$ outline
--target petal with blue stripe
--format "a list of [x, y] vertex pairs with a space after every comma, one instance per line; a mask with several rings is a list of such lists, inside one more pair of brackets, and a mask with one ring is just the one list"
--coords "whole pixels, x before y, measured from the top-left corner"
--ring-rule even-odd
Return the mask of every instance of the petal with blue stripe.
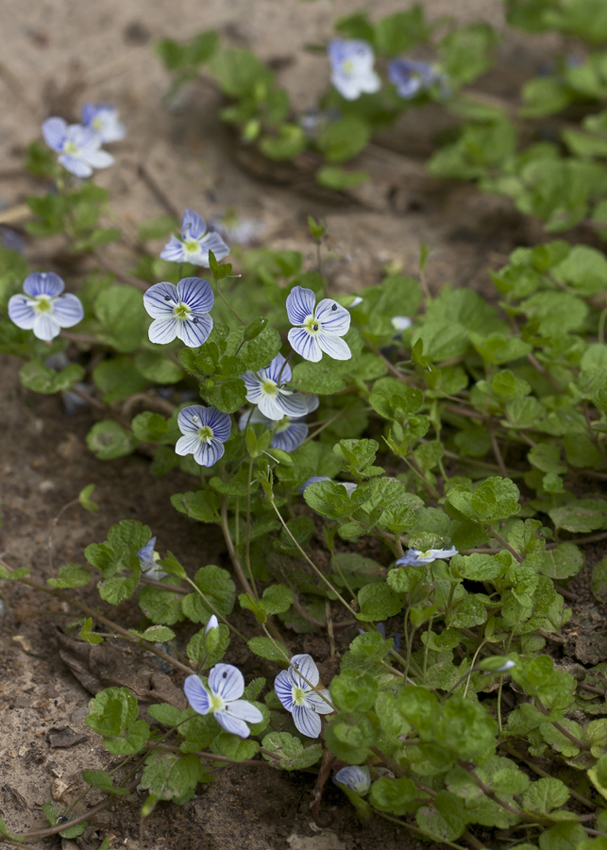
[[44, 121], [42, 125], [42, 134], [47, 145], [52, 149], [58, 152], [62, 151], [67, 131], [67, 125], [64, 119], [57, 117], [53, 117]]
[[284, 708], [288, 711], [292, 711], [293, 705], [293, 684], [291, 681], [287, 670], [283, 670], [275, 677], [274, 688], [277, 696]]
[[244, 678], [239, 669], [232, 665], [220, 663], [216, 665], [210, 672], [208, 681], [210, 690], [227, 702], [240, 699], [244, 691]]
[[187, 253], [182, 242], [173, 235], [172, 235], [160, 254], [160, 258], [170, 262], [185, 262], [187, 258]]
[[292, 711], [292, 715], [294, 723], [299, 732], [311, 738], [318, 738], [321, 732], [322, 725], [319, 715], [314, 711], [303, 706], [295, 705]]
[[151, 342], [158, 344], [167, 344], [171, 342], [178, 336], [180, 320], [170, 316], [171, 317], [154, 319], [148, 330], [148, 336]]
[[242, 720], [231, 716], [227, 711], [223, 711], [219, 712], [215, 712], [214, 716], [217, 721], [227, 732], [238, 735], [243, 738], [247, 738], [250, 734], [250, 730], [246, 723]]
[[181, 279], [177, 286], [177, 292], [179, 300], [186, 304], [194, 314], [201, 314], [210, 312], [214, 304], [214, 296], [212, 288], [208, 280], [197, 277], [190, 277]]
[[204, 219], [197, 213], [189, 209], [186, 209], [182, 220], [181, 231], [182, 238], [185, 239], [191, 238], [196, 240], [203, 236], [206, 230], [206, 225]]
[[351, 315], [348, 310], [331, 299], [323, 299], [318, 305], [315, 312], [315, 317], [321, 324], [322, 330], [342, 337], [349, 329], [351, 321]]
[[33, 297], [44, 295], [50, 297], [55, 297], [59, 295], [63, 292], [65, 285], [61, 277], [54, 273], [34, 273], [25, 278], [23, 285], [23, 289], [25, 293]]
[[207, 409], [201, 405], [191, 405], [182, 409], [179, 413], [177, 419], [178, 426], [182, 434], [194, 434], [198, 435], [199, 430], [205, 422], [206, 413]]
[[315, 336], [303, 328], [292, 328], [288, 333], [288, 339], [293, 349], [305, 359], [311, 362], [319, 362], [322, 358], [322, 351], [316, 340]]
[[195, 675], [192, 675], [187, 677], [184, 683], [184, 691], [189, 704], [198, 713], [204, 715], [208, 713], [210, 705], [209, 695], [199, 677]]
[[214, 438], [210, 438], [207, 443], [201, 441], [198, 448], [194, 453], [194, 460], [200, 465], [206, 467], [212, 467], [218, 462], [225, 453], [225, 449], [222, 442]]
[[276, 432], [271, 441], [271, 447], [280, 449], [288, 452], [292, 452], [302, 444], [308, 435], [309, 430], [307, 425], [303, 423], [290, 423], [288, 427], [283, 430]]
[[29, 298], [21, 294], [18, 294], [11, 297], [8, 304], [8, 315], [12, 322], [18, 327], [25, 330], [30, 330], [33, 328], [36, 314]]
[[188, 348], [196, 348], [204, 344], [208, 338], [213, 328], [213, 319], [207, 312], [193, 317], [189, 317], [179, 322], [177, 335], [184, 343]]
[[203, 423], [212, 428], [214, 437], [224, 443], [230, 436], [232, 422], [229, 414], [220, 411], [212, 405], [205, 410]]
[[302, 325], [310, 316], [314, 314], [314, 307], [316, 302], [316, 298], [313, 290], [296, 285], [290, 292], [286, 300], [286, 307], [289, 320], [293, 325]]
[[319, 347], [333, 359], [343, 361], [351, 359], [352, 355], [350, 348], [340, 336], [322, 331], [317, 335], [317, 340]]
[[40, 314], [35, 317], [32, 330], [35, 336], [39, 339], [46, 341], [50, 341], [60, 334], [60, 326], [52, 314]]
[[53, 315], [62, 328], [67, 328], [72, 327], [80, 322], [84, 316], [83, 306], [78, 297], [70, 293], [66, 293], [56, 298], [53, 303]]
[[143, 301], [146, 312], [153, 318], [166, 318], [173, 315], [174, 309], [178, 304], [179, 300], [176, 286], [169, 282], [164, 281], [153, 285], [143, 294]]
[[[317, 667], [311, 655], [307, 654], [298, 654], [291, 658], [291, 666], [289, 670], [290, 677], [295, 686], [306, 690], [310, 690], [310, 685], [315, 686], [319, 683], [320, 677]], [[303, 676], [299, 676], [296, 671], [300, 672]]]

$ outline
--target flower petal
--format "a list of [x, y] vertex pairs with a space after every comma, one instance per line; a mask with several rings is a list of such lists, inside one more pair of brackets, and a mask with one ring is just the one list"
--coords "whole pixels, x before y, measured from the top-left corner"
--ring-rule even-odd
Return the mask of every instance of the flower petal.
[[17, 294], [10, 298], [8, 304], [8, 315], [12, 322], [18, 327], [25, 330], [32, 330], [36, 316], [35, 311], [31, 303], [29, 298], [22, 294]]
[[189, 238], [197, 240], [205, 234], [206, 226], [204, 219], [197, 213], [189, 209], [186, 209], [182, 220], [181, 231], [182, 238], [185, 240]]
[[[259, 409], [264, 416], [276, 422], [282, 420], [286, 414], [281, 404], [279, 403], [280, 395], [269, 395], [262, 392], [258, 401]], [[246, 399], [252, 401], [248, 394]]]
[[65, 328], [72, 327], [80, 322], [84, 316], [84, 309], [78, 297], [70, 293], [66, 293], [56, 298], [53, 303], [53, 315], [60, 327]]
[[210, 672], [208, 681], [210, 690], [227, 702], [240, 699], [244, 691], [244, 679], [243, 675], [237, 667], [228, 664], [218, 663]]
[[285, 709], [290, 712], [293, 708], [293, 684], [290, 679], [288, 670], [282, 670], [276, 677], [274, 683], [274, 689], [278, 698]]
[[200, 714], [204, 715], [208, 713], [210, 706], [210, 701], [208, 692], [199, 677], [195, 675], [190, 675], [185, 679], [184, 686], [184, 691], [190, 707]]
[[239, 430], [241, 431], [245, 430], [248, 424], [263, 424], [270, 427], [275, 423], [263, 415], [257, 407], [246, 410], [241, 416], [238, 423]]
[[175, 452], [177, 455], [184, 456], [195, 453], [199, 449], [200, 439], [198, 435], [187, 434], [178, 439], [175, 446]]
[[202, 265], [209, 268], [208, 252], [212, 250], [218, 262], [230, 254], [230, 250], [218, 232], [210, 232], [203, 237], [199, 242], [200, 247], [200, 251], [206, 258]]
[[316, 298], [312, 289], [303, 288], [298, 285], [292, 288], [286, 300], [286, 307], [289, 320], [293, 325], [302, 325], [309, 316], [313, 315]]
[[115, 161], [114, 157], [107, 152], [102, 150], [82, 149], [81, 155], [84, 162], [96, 169], [103, 169], [113, 165]]
[[230, 701], [226, 707], [226, 713], [241, 720], [247, 721], [249, 723], [260, 723], [263, 719], [263, 714], [258, 708], [246, 700], [239, 699], [234, 701]]
[[177, 286], [177, 292], [179, 300], [187, 305], [193, 313], [200, 314], [205, 313], [209, 313], [214, 304], [214, 294], [211, 285], [208, 280], [197, 277], [191, 277], [180, 280]]
[[53, 117], [44, 121], [42, 125], [42, 134], [47, 145], [52, 149], [58, 152], [62, 152], [67, 130], [67, 124], [64, 119], [57, 117]]
[[342, 336], [349, 330], [351, 321], [351, 314], [347, 309], [331, 299], [324, 299], [317, 305], [314, 316], [320, 322], [322, 331]]
[[140, 562], [142, 569], [148, 569], [154, 566], [154, 549], [156, 541], [156, 537], [152, 537], [137, 553], [137, 556]]
[[204, 409], [204, 413], [202, 417], [203, 424], [212, 428], [214, 437], [221, 442], [225, 442], [230, 437], [232, 423], [230, 415], [220, 411], [215, 406], [210, 406]]
[[201, 405], [191, 405], [184, 408], [178, 413], [177, 422], [180, 432], [185, 435], [195, 434], [197, 436], [200, 429], [205, 422], [204, 421], [206, 414], [207, 408]]
[[[290, 679], [295, 686], [306, 690], [310, 690], [310, 685], [315, 686], [319, 683], [320, 677], [317, 667], [311, 655], [307, 654], [298, 654], [291, 658], [291, 666], [288, 671]], [[297, 670], [303, 675], [299, 676], [296, 670]], [[302, 676], [305, 677], [306, 682]]]
[[292, 377], [292, 371], [285, 358], [282, 354], [278, 353], [271, 362], [268, 367], [260, 370], [260, 374], [263, 378], [267, 378], [278, 384], [280, 379], [280, 384], [281, 386], [289, 382]]
[[143, 299], [144, 307], [147, 313], [154, 318], [165, 318], [169, 316], [173, 316], [174, 307], [178, 305], [179, 300], [177, 288], [174, 284], [165, 281], [152, 285], [143, 295]]
[[65, 285], [61, 277], [54, 273], [32, 273], [24, 280], [23, 287], [24, 292], [33, 297], [44, 295], [50, 297], [55, 297], [63, 292]]
[[225, 449], [222, 442], [214, 438], [210, 438], [207, 443], [201, 441], [197, 449], [194, 453], [194, 460], [200, 465], [206, 467], [212, 467], [225, 454]]
[[178, 336], [180, 321], [173, 317], [154, 319], [148, 330], [148, 336], [151, 342], [158, 344], [167, 344], [173, 341]]
[[60, 326], [52, 313], [46, 313], [44, 314], [38, 314], [35, 318], [32, 329], [35, 336], [39, 339], [46, 341], [50, 341], [60, 334]]
[[347, 344], [341, 337], [334, 334], [321, 331], [317, 336], [317, 341], [320, 349], [336, 360], [344, 361], [351, 359], [352, 355], [350, 348]]
[[170, 262], [185, 262], [187, 258], [187, 253], [182, 242], [173, 235], [171, 235], [169, 240], [160, 254], [160, 258]]
[[319, 715], [314, 711], [303, 706], [294, 705], [292, 711], [293, 721], [298, 731], [310, 738], [318, 738], [321, 732], [322, 725]]
[[215, 712], [214, 716], [216, 720], [227, 732], [238, 735], [243, 738], [247, 738], [250, 734], [250, 729], [244, 721], [234, 717], [225, 711]]
[[213, 328], [213, 319], [208, 313], [204, 313], [182, 320], [178, 320], [178, 326], [177, 335], [184, 343], [188, 348], [196, 348], [204, 344], [208, 338]]
[[311, 362], [319, 362], [322, 358], [322, 350], [318, 344], [315, 336], [303, 328], [292, 328], [288, 333], [288, 339], [293, 349], [305, 359]]
[[304, 396], [303, 397], [307, 405], [308, 413], [315, 411], [319, 407], [320, 401], [318, 396], [313, 394], [309, 394]]
[[292, 452], [302, 444], [308, 435], [309, 429], [307, 425], [303, 423], [291, 423], [287, 428], [276, 433], [273, 437], [270, 443], [271, 447], [280, 449], [288, 452]]
[[334, 712], [334, 708], [320, 695], [322, 693], [327, 700], [330, 700], [330, 693], [326, 688], [319, 691], [320, 692], [308, 690], [305, 695], [305, 700], [309, 707], [314, 709], [319, 714], [329, 714]]
[[265, 397], [261, 389], [259, 378], [251, 371], [249, 369], [242, 377], [242, 379], [245, 384], [247, 391], [246, 400], [254, 404], [258, 404], [261, 399]]
[[295, 391], [290, 392], [288, 391], [280, 390], [276, 396], [272, 397], [275, 402], [275, 408], [282, 412], [280, 417], [273, 418], [282, 418], [285, 416], [296, 419], [306, 416], [308, 412], [306, 397]]
[[92, 167], [86, 163], [79, 157], [68, 154], [61, 154], [58, 158], [59, 163], [68, 171], [76, 176], [83, 178], [89, 177], [92, 175], [93, 171]]

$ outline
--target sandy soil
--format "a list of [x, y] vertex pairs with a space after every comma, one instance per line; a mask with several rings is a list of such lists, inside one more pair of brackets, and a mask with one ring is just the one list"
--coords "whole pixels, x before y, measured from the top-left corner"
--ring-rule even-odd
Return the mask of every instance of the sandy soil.
[[[361, 203], [334, 204], [315, 193], [276, 184], [273, 173], [254, 175], [238, 165], [233, 140], [216, 118], [219, 96], [204, 84], [189, 85], [169, 107], [162, 100], [170, 79], [152, 53], [152, 44], [161, 37], [187, 38], [203, 28], [218, 28], [227, 44], [251, 47], [268, 61], [284, 60], [280, 77], [299, 109], [312, 105], [327, 81], [326, 59], [305, 52], [305, 44], [326, 40], [335, 17], [366, 5], [348, 0], [204, 0], [99, 0], [95, 3], [72, 0], [4, 0], [0, 5], [0, 209], [13, 207], [38, 188], [28, 176], [18, 174], [26, 144], [39, 135], [40, 122], [51, 113], [75, 119], [84, 100], [112, 102], [118, 106], [129, 128], [127, 139], [112, 148], [118, 163], [98, 178], [112, 193], [111, 218], [129, 234], [144, 217], [165, 212], [157, 197], [137, 174], [142, 163], [178, 211], [189, 206], [210, 219], [230, 206], [264, 223], [263, 243], [273, 248], [296, 248], [314, 261], [305, 221], [308, 213], [325, 218], [329, 227], [327, 270], [335, 286], [348, 291], [378, 279], [383, 265], [394, 262], [414, 273], [420, 241], [435, 248], [428, 272], [431, 288], [449, 283], [485, 288], [487, 267], [502, 265], [509, 250], [538, 236], [502, 201], [480, 197], [468, 187], [425, 185], [394, 178], [420, 169], [409, 153], [424, 150], [437, 117], [431, 110], [406, 123], [387, 142], [396, 155], [375, 152], [378, 179]], [[206, 563], [228, 564], [219, 532], [195, 525], [170, 508], [169, 495], [179, 489], [179, 474], [155, 481], [149, 477], [147, 458], [135, 456], [104, 464], [89, 455], [83, 440], [95, 416], [87, 409], [68, 419], [58, 399], [31, 395], [20, 388], [17, 362], [0, 357], [0, 498], [4, 507], [4, 525], [0, 532], [0, 552], [11, 566], [31, 565], [35, 577], [43, 581], [62, 563], [82, 560], [86, 544], [104, 539], [107, 527], [123, 518], [136, 518], [151, 526], [161, 549], [171, 548], [189, 570]], [[113, 763], [83, 721], [90, 696], [58, 656], [54, 630], [70, 621], [62, 605], [6, 583], [0, 589], [0, 814], [16, 832], [42, 825], [40, 806], [47, 800], [70, 801], [80, 786], [80, 770]], [[231, 768], [183, 809], [162, 804], [146, 822], [145, 848], [285, 850], [394, 850], [422, 845], [381, 820], [362, 830], [336, 789], [327, 789], [323, 810], [333, 818], [331, 829], [319, 833], [312, 820], [313, 779], [265, 770]], [[83, 838], [62, 847], [97, 848], [104, 835], [113, 835], [113, 846], [140, 847], [138, 811], [143, 795], [134, 794], [98, 816]], [[534, 67], [550, 44], [509, 37], [499, 49], [507, 69], [486, 79], [487, 90], [508, 95], [524, 68]], [[430, 0], [425, 4], [433, 18], [449, 12], [464, 20], [483, 19], [501, 25], [501, 3], [493, 0]], [[96, 483], [100, 512], [90, 516], [77, 507], [68, 509], [54, 529], [51, 557], [48, 536], [58, 511], [90, 483]], [[30, 262], [52, 268], [51, 243], [27, 242]], [[403, 7], [395, 0], [373, 0], [374, 17]], [[51, 730], [68, 730], [68, 748], [57, 747]], [[130, 625], [137, 625], [138, 613], [127, 606], [119, 612]], [[254, 659], [235, 648], [233, 661], [254, 666]], [[114, 249], [107, 255], [120, 263], [127, 258]]]

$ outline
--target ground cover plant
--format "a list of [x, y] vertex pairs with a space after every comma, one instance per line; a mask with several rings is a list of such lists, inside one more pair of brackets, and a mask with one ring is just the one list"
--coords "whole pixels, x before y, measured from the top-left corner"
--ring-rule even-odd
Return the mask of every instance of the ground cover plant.
[[[451, 846], [602, 850], [607, 839], [607, 733], [604, 662], [571, 672], [553, 658], [569, 618], [567, 582], [584, 567], [584, 544], [606, 538], [607, 260], [598, 245], [560, 239], [514, 250], [506, 266], [492, 273], [494, 298], [446, 285], [433, 297], [425, 281], [432, 250], [422, 244], [416, 269], [385, 269], [381, 283], [347, 294], [332, 290], [323, 270], [325, 223], [310, 216], [307, 226], [318, 256], [310, 268], [297, 251], [240, 250], [227, 223], [207, 224], [204, 210], [185, 209], [180, 220], [164, 216], [139, 223], [137, 261], [116, 273], [98, 270], [68, 284], [55, 271], [30, 269], [20, 252], [7, 246], [0, 251], [0, 347], [23, 361], [19, 377], [28, 390], [95, 406], [100, 416], [86, 438], [89, 450], [108, 463], [138, 451], [150, 459], [150, 476], [190, 475], [190, 488], [172, 496], [173, 507], [201, 525], [217, 525], [224, 538], [232, 569], [205, 563], [192, 575], [180, 564], [179, 549], [158, 552], [153, 528], [125, 518], [85, 548], [85, 564], [65, 563], [45, 585], [31, 578], [27, 565], [0, 564], [0, 577], [57, 597], [74, 608], [79, 639], [90, 646], [119, 639], [156, 656], [179, 687], [178, 697], [142, 706], [127, 687], [104, 688], [91, 702], [86, 722], [119, 761], [111, 771], [85, 770], [83, 781], [112, 800], [137, 788], [146, 792], [141, 825], [159, 803], [185, 804], [229, 764], [302, 772], [316, 784], [315, 820], [324, 825], [323, 788], [336, 782], [363, 822], [380, 816], [423, 838]], [[600, 146], [582, 148], [568, 123], [561, 140], [521, 146], [494, 109], [458, 99], [458, 88], [482, 73], [494, 35], [484, 26], [448, 31], [437, 45], [444, 64], [437, 68], [399, 54], [432, 35], [418, 6], [385, 24], [360, 15], [340, 22], [329, 50], [333, 86], [323, 130], [348, 156], [326, 155], [331, 145], [314, 141], [325, 157], [318, 180], [336, 190], [349, 188], [338, 163], [353, 156], [354, 123], [367, 121], [385, 95], [395, 104], [390, 120], [414, 98], [435, 97], [473, 121], [428, 163], [433, 173], [478, 180], [482, 188], [512, 196], [522, 212], [541, 216], [552, 231], [585, 221], [598, 228], [605, 170]], [[61, 234], [71, 255], [90, 254], [122, 234], [98, 223], [111, 198], [93, 182], [94, 169], [111, 167], [114, 159], [104, 148], [126, 132], [112, 106], [85, 104], [78, 126], [53, 115], [28, 150], [27, 168], [52, 184], [47, 194], [30, 197], [27, 232], [40, 239]], [[205, 60], [235, 103], [223, 115], [267, 156], [298, 156], [307, 138], [258, 60], [221, 49], [207, 33], [185, 47], [164, 42], [159, 49], [183, 78]], [[599, 129], [601, 92], [579, 92], [569, 76], [575, 67], [602, 74], [599, 54], [530, 82], [525, 97], [538, 118], [582, 100], [584, 140]], [[511, 23], [536, 31], [552, 28], [600, 43], [601, 7], [587, 0], [508, 4]], [[89, 819], [49, 802], [49, 828], [18, 836], [0, 821], [3, 842], [18, 847], [55, 833], [71, 839], [84, 833]], [[359, 626], [335, 673], [297, 645], [303, 635]], [[140, 620], [136, 630], [84, 603], [76, 591], [93, 581], [105, 606], [138, 605]], [[237, 666], [222, 662], [231, 643], [241, 641], [266, 664], [269, 675], [247, 681]], [[373, 48], [390, 60], [390, 91], [373, 66]], [[604, 600], [607, 558], [594, 569], [594, 593]], [[144, 395], [144, 410], [126, 418], [124, 401]], [[91, 486], [78, 495], [83, 510], [97, 510]], [[496, 138], [511, 140], [503, 158], [496, 157]], [[231, 78], [246, 81], [246, 91], [225, 84]], [[159, 256], [147, 243], [167, 239]]]

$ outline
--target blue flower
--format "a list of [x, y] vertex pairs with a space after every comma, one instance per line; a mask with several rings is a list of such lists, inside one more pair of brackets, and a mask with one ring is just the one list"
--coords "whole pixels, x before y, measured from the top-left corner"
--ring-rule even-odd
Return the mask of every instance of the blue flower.
[[181, 239], [172, 235], [160, 255], [161, 259], [178, 263], [187, 262], [200, 266], [209, 267], [209, 250], [213, 250], [217, 262], [229, 255], [230, 250], [218, 233], [212, 232], [206, 232], [206, 225], [201, 216], [192, 210], [186, 209], [183, 217], [181, 229]]
[[360, 795], [364, 795], [368, 792], [371, 782], [370, 769], [366, 766], [347, 766], [338, 771], [333, 778], [333, 782], [338, 785], [343, 785], [348, 789]]
[[458, 550], [453, 546], [447, 549], [430, 549], [423, 552], [415, 548], [409, 549], [405, 556], [396, 561], [396, 566], [420, 566], [428, 564], [438, 559], [446, 558], [450, 558], [459, 553]]
[[219, 411], [213, 406], [192, 405], [185, 408], [180, 411], [177, 418], [177, 424], [183, 436], [178, 439], [175, 448], [176, 454], [183, 456], [193, 454], [195, 462], [202, 466], [211, 467], [224, 455], [225, 450], [223, 445], [230, 436], [231, 424], [231, 419], [229, 415]]
[[376, 93], [381, 87], [381, 79], [373, 69], [374, 61], [374, 53], [370, 44], [363, 40], [354, 39], [350, 40], [334, 39], [328, 45], [328, 55], [332, 68], [331, 81], [339, 93], [347, 100], [355, 100], [363, 93]]
[[[324, 481], [334, 481], [328, 476], [313, 476], [307, 480], [298, 490], [300, 494], [304, 492], [307, 487], [312, 484]], [[350, 495], [356, 490], [358, 485], [353, 482], [346, 482], [336, 481], [332, 483], [339, 484], [344, 487], [349, 495]]]
[[81, 302], [75, 295], [63, 292], [65, 284], [59, 276], [53, 273], [33, 273], [26, 278], [23, 284], [25, 295], [18, 294], [11, 297], [8, 304], [8, 316], [20, 329], [31, 330], [38, 339], [49, 341], [59, 335], [61, 328], [73, 327], [83, 319], [84, 312]]
[[402, 58], [392, 60], [388, 67], [388, 77], [395, 86], [400, 97], [404, 99], [412, 99], [420, 92], [430, 87], [435, 81], [437, 77], [435, 72], [429, 64]]
[[100, 139], [102, 143], [109, 143], [123, 139], [126, 133], [125, 127], [119, 122], [117, 109], [109, 104], [100, 104], [94, 105], [89, 102], [84, 104], [82, 111], [82, 122], [85, 127], [90, 127], [97, 135]]
[[329, 692], [325, 689], [315, 689], [319, 682], [320, 678], [317, 667], [310, 654], [300, 654], [291, 658], [291, 666], [286, 670], [281, 671], [277, 676], [274, 684], [275, 692], [284, 708], [292, 713], [293, 721], [298, 731], [310, 738], [318, 738], [321, 731], [321, 721], [319, 715], [332, 713], [334, 709], [323, 697], [329, 698]]
[[147, 578], [158, 581], [169, 575], [158, 567], [158, 562], [160, 558], [159, 554], [154, 551], [156, 540], [154, 535], [137, 553], [141, 569]]
[[[309, 430], [308, 425], [298, 419], [286, 416], [279, 420], [271, 420], [266, 416], [257, 407], [252, 411], [245, 411], [239, 419], [239, 430], [245, 430], [248, 424], [263, 424], [275, 431], [270, 444], [271, 447], [281, 449], [288, 452], [292, 452], [304, 442], [308, 435]], [[307, 403], [309, 413], [317, 409], [319, 402], [318, 396], [313, 395], [302, 396]]]
[[296, 391], [287, 389], [286, 384], [292, 379], [292, 370], [282, 355], [278, 353], [269, 366], [256, 373], [249, 370], [241, 377], [247, 389], [246, 400], [259, 407], [260, 412], [271, 420], [280, 421], [286, 416], [293, 418], [302, 418], [309, 412], [308, 403], [305, 396], [301, 395]]
[[23, 237], [18, 233], [10, 228], [6, 227], [0, 226], [0, 239], [3, 248], [17, 252], [24, 255], [25, 243]]
[[209, 313], [214, 303], [214, 296], [210, 283], [202, 278], [193, 277], [180, 280], [177, 286], [169, 282], [161, 282], [150, 287], [143, 295], [144, 308], [153, 319], [148, 332], [150, 341], [161, 344], [166, 344], [178, 337], [188, 347], [194, 348], [202, 345], [207, 339], [213, 327], [213, 320]]
[[187, 676], [184, 685], [185, 694], [191, 707], [201, 715], [212, 713], [216, 721], [228, 732], [246, 738], [251, 734], [247, 723], [260, 723], [263, 719], [263, 713], [248, 701], [240, 699], [244, 691], [244, 677], [236, 667], [228, 664], [217, 664], [209, 673], [208, 686], [204, 685], [198, 675]]
[[289, 320], [294, 325], [299, 325], [289, 331], [288, 338], [293, 349], [305, 359], [314, 362], [320, 362], [324, 352], [336, 360], [349, 360], [352, 355], [347, 343], [342, 339], [349, 329], [351, 320], [349, 311], [330, 298], [322, 299], [317, 306], [314, 292], [310, 289], [294, 286], [286, 300], [286, 307]]
[[53, 117], [46, 120], [42, 126], [42, 131], [45, 141], [49, 147], [59, 153], [58, 161], [66, 170], [75, 175], [82, 178], [91, 176], [94, 168], [100, 169], [108, 167], [114, 163], [114, 158], [108, 153], [100, 149], [101, 143], [101, 137], [91, 128], [76, 124], [68, 126], [64, 120], [58, 117]]

